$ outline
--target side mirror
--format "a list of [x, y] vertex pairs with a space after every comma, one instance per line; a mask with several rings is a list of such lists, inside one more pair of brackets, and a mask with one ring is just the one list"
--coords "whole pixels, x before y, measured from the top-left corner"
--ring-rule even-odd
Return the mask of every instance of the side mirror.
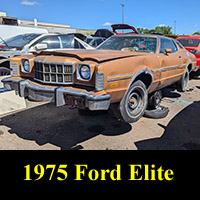
[[167, 49], [166, 47], [165, 52], [166, 54], [171, 53], [172, 53], [172, 49]]
[[37, 44], [35, 47], [36, 50], [38, 51], [42, 50], [46, 50], [48, 48], [47, 44]]

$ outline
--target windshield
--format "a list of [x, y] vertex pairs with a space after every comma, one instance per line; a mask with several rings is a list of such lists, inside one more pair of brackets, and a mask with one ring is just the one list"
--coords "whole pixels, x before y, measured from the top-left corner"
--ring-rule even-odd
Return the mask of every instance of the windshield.
[[154, 53], [156, 52], [157, 40], [156, 38], [147, 37], [131, 36], [125, 37], [127, 36], [122, 37], [112, 37], [107, 40], [98, 47], [97, 49], [106, 49], [113, 50], [130, 51], [143, 52]]
[[40, 35], [41, 34], [23, 34], [25, 35], [20, 35], [10, 38], [4, 41], [7, 43], [5, 44], [2, 40], [2, 42], [0, 42], [0, 46], [5, 46], [7, 45], [6, 44], [10, 47], [15, 48], [21, 48], [23, 47], [34, 39]]
[[178, 39], [179, 42], [184, 46], [193, 47], [197, 47], [199, 45], [200, 41], [200, 39]]

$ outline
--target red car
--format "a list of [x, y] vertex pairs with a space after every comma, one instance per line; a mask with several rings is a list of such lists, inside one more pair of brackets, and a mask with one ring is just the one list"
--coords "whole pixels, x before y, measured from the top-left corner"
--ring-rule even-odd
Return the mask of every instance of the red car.
[[187, 50], [195, 55], [197, 60], [198, 71], [200, 71], [199, 68], [200, 70], [200, 36], [181, 36], [176, 39], [187, 49]]

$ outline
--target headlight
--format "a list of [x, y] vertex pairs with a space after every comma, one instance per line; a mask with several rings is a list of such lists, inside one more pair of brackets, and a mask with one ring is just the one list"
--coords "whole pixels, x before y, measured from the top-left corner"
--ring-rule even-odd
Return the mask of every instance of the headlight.
[[21, 62], [21, 71], [25, 73], [30, 73], [31, 67], [30, 68], [30, 63], [29, 59], [22, 59]]
[[80, 67], [80, 74], [82, 78], [87, 80], [90, 79], [90, 70], [89, 66], [85, 65], [84, 65]]
[[77, 69], [77, 79], [85, 81], [89, 81], [91, 78], [91, 70], [90, 65], [84, 64], [78, 64]]

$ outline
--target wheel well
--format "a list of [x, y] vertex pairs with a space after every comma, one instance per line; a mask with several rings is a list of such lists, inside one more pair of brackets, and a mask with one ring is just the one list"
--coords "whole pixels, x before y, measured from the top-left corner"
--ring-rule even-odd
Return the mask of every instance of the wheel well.
[[9, 61], [4, 61], [6, 62], [0, 63], [0, 67], [5, 67], [10, 68], [10, 64]]
[[190, 63], [187, 68], [188, 68], [189, 72], [191, 72], [192, 68], [192, 64]]
[[139, 75], [138, 75], [134, 81], [134, 82], [138, 80], [141, 80], [145, 85], [147, 89], [148, 89], [152, 82], [152, 78], [150, 74], [143, 73]]

